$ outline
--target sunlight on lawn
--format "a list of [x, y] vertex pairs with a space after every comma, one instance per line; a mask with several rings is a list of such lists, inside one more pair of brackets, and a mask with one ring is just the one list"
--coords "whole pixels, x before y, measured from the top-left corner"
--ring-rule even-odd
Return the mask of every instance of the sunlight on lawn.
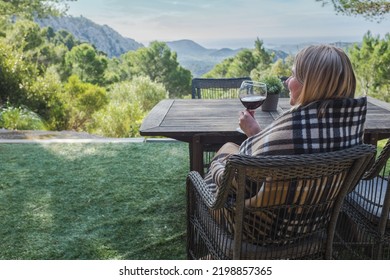
[[41, 144], [42, 148], [54, 155], [60, 157], [65, 158], [63, 159], [73, 160], [87, 156], [99, 155], [103, 153], [105, 157], [111, 156], [115, 156], [116, 155], [114, 151], [105, 151], [94, 145], [90, 146], [86, 145], [88, 144], [82, 145], [61, 145], [45, 144]]
[[0, 222], [0, 259], [185, 259], [185, 234], [186, 230], [185, 217], [185, 179], [189, 169], [188, 145], [183, 143], [87, 143], [83, 144], [0, 144], [1, 161], [0, 172], [2, 179], [0, 185], [0, 214], [3, 218]]

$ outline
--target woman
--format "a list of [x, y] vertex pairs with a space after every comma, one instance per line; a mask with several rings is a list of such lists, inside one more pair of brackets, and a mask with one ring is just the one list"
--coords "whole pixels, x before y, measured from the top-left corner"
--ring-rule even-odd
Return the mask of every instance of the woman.
[[241, 112], [239, 119], [240, 127], [248, 137], [240, 146], [230, 143], [225, 144], [218, 152], [211, 164], [210, 169], [205, 178], [211, 191], [218, 195], [218, 187], [221, 183], [226, 161], [229, 155], [238, 153], [248, 155], [278, 155], [317, 153], [334, 151], [347, 148], [362, 143], [367, 102], [366, 97], [354, 99], [356, 84], [355, 76], [349, 58], [341, 49], [327, 45], [320, 45], [306, 47], [296, 55], [291, 77], [287, 79], [286, 84], [290, 93], [290, 102], [292, 109], [285, 113], [266, 128], [261, 130], [260, 126], [251, 114], [247, 111]]

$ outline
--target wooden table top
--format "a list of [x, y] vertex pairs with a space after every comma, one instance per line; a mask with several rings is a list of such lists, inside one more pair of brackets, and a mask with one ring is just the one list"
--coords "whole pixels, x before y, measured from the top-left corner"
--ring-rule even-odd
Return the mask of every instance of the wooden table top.
[[[244, 108], [238, 99], [166, 99], [158, 103], [150, 112], [144, 120], [140, 129], [141, 136], [163, 136], [187, 142], [192, 140], [193, 135], [200, 133], [219, 133], [227, 136], [238, 137], [241, 133], [237, 132], [239, 112], [243, 110]], [[390, 104], [373, 98], [368, 98], [368, 108], [365, 131], [372, 141], [385, 138], [390, 137]], [[263, 128], [270, 124], [284, 111], [290, 109], [289, 98], [280, 98], [279, 103], [278, 110], [271, 112], [263, 112], [261, 108], [257, 109], [255, 115], [257, 120]]]

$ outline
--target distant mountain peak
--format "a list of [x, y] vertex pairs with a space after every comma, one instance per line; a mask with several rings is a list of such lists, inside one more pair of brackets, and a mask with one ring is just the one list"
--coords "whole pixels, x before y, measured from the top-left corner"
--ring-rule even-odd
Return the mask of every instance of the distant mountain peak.
[[208, 51], [206, 48], [195, 42], [191, 40], [187, 39], [183, 39], [181, 40], [166, 42], [166, 43], [171, 49], [179, 53], [184, 51], [185, 52], [189, 52], [204, 53]]
[[133, 39], [123, 37], [116, 31], [107, 25], [100, 25], [82, 16], [78, 17], [68, 16], [62, 17], [51, 17], [35, 20], [41, 27], [50, 26], [56, 31], [61, 30], [65, 30], [73, 34], [75, 38], [83, 42], [88, 42], [94, 45], [99, 50], [107, 54], [108, 57], [117, 57], [131, 50], [135, 50], [143, 46], [142, 44], [137, 42]]

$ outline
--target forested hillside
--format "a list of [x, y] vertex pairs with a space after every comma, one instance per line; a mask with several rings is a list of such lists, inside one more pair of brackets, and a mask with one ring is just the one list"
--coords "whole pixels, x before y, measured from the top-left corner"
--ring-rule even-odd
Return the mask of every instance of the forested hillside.
[[[118, 57], [129, 51], [135, 50], [144, 46], [133, 39], [124, 37], [107, 25], [100, 25], [82, 16], [76, 17], [67, 16], [65, 17], [51, 17], [40, 19], [38, 18], [34, 20], [42, 27], [51, 27], [56, 32], [64, 30], [72, 34], [77, 39], [82, 42], [86, 42], [92, 44], [96, 49], [105, 53], [109, 58]], [[185, 39], [181, 40], [166, 42], [169, 48], [177, 53], [177, 60], [183, 67], [191, 71], [193, 77], [199, 77], [210, 71], [215, 65], [228, 58], [234, 57], [241, 49], [231, 49], [227, 48], [219, 49], [209, 49], [202, 46], [191, 40]], [[288, 55], [287, 53], [279, 50], [267, 50], [275, 53], [274, 59], [285, 59]]]
[[184, 39], [177, 41], [166, 42], [169, 47], [178, 54], [178, 60], [183, 66], [191, 71], [194, 77], [199, 77], [208, 72], [217, 64], [223, 60], [227, 58], [232, 57], [238, 53], [240, 49], [233, 50], [228, 48], [220, 49], [208, 49], [190, 40]]
[[[72, 34], [77, 39], [82, 42], [86, 42], [92, 44], [96, 49], [105, 53], [109, 58], [118, 57], [127, 52], [136, 50], [144, 46], [133, 39], [124, 37], [107, 25], [100, 25], [82, 16], [79, 17], [65, 16], [61, 17], [35, 18], [35, 21], [42, 27], [51, 27], [56, 32], [64, 30]], [[191, 71], [192, 75], [195, 77], [201, 76], [209, 71], [218, 63], [224, 59], [235, 55], [240, 50], [224, 49], [208, 49], [190, 40], [181, 40], [177, 41], [166, 42], [171, 49], [177, 53], [178, 62], [185, 68]]]
[[[29, 5], [27, 0], [24, 5], [17, 5], [13, 2], [0, 1], [0, 70], [0, 127], [11, 129], [35, 129], [84, 131], [111, 137], [128, 137], [137, 136], [140, 125], [144, 117], [156, 103], [165, 98], [178, 98], [190, 95], [191, 72], [179, 65], [176, 53], [172, 52], [165, 43], [156, 41], [148, 46], [125, 52], [121, 56], [111, 58], [91, 44], [83, 42], [66, 30], [55, 30], [51, 27], [41, 27], [31, 19], [37, 8]], [[44, 13], [53, 13], [44, 9]], [[43, 5], [44, 1], [36, 3]]]

